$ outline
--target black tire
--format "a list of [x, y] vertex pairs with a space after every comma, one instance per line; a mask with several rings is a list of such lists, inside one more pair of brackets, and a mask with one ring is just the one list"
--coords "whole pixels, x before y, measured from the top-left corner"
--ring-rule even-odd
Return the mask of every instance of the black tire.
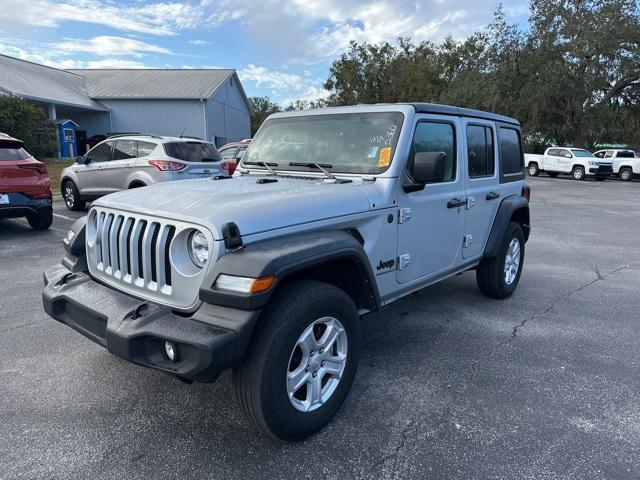
[[53, 220], [53, 215], [52, 211], [46, 211], [33, 216], [27, 217], [27, 220], [32, 229], [37, 230], [44, 230], [48, 229], [51, 225]]
[[83, 211], [86, 206], [86, 200], [81, 199], [78, 188], [72, 180], [66, 180], [62, 182], [61, 189], [62, 195], [66, 206], [69, 210], [74, 211]]
[[[255, 426], [277, 439], [284, 440], [298, 440], [307, 437], [320, 429], [331, 420], [348, 394], [356, 373], [359, 356], [359, 317], [355, 306], [349, 296], [339, 288], [322, 282], [303, 280], [286, 286], [273, 298], [262, 316], [246, 355], [241, 364], [234, 368], [232, 378], [236, 397], [243, 413]], [[339, 320], [346, 333], [347, 356], [343, 372], [332, 395], [315, 410], [303, 412], [295, 408], [287, 392], [287, 377], [298, 340], [304, 331], [317, 320], [325, 317], [332, 317]], [[309, 384], [304, 382], [305, 393]], [[323, 383], [322, 390], [328, 385]]]
[[629, 168], [621, 168], [619, 172], [619, 176], [622, 181], [631, 181], [633, 178], [633, 173], [631, 169]]
[[547, 172], [550, 177], [554, 178], [558, 177], [559, 173], [557, 172]]
[[540, 172], [539, 168], [537, 163], [533, 162], [532, 162], [528, 165], [527, 170], [529, 176], [538, 176]]
[[[481, 261], [476, 270], [476, 277], [479, 290], [486, 296], [491, 298], [502, 299], [508, 298], [515, 290], [518, 284], [523, 267], [525, 246], [524, 235], [521, 226], [517, 223], [511, 221], [503, 238], [497, 257], [491, 258], [487, 258]], [[505, 263], [508, 249], [513, 239], [518, 239], [520, 248], [518, 270], [512, 283], [508, 284], [506, 280]]]
[[583, 167], [581, 166], [575, 166], [572, 170], [572, 177], [576, 180], [581, 181], [585, 179], [585, 171]]

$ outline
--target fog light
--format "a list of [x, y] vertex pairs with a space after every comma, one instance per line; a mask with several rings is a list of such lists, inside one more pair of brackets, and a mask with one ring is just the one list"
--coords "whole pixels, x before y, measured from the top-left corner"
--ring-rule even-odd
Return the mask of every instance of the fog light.
[[175, 362], [177, 359], [177, 346], [171, 342], [169, 341], [165, 341], [164, 343], [164, 347], [165, 353], [167, 357], [171, 362]]

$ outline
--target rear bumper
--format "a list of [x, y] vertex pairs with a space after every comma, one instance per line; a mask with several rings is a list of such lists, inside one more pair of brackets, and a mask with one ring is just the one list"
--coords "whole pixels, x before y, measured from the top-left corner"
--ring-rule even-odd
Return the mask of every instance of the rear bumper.
[[[251, 331], [259, 312], [243, 312], [215, 306], [205, 305], [190, 317], [176, 315], [166, 307], [140, 300], [107, 287], [95, 281], [85, 272], [73, 273], [64, 266], [58, 265], [44, 272], [45, 288], [43, 294], [44, 309], [53, 318], [77, 331], [121, 358], [140, 365], [156, 369], [190, 380], [202, 382], [213, 382], [225, 370], [231, 367], [238, 359], [243, 335]], [[171, 341], [177, 348], [177, 358], [174, 363], [165, 356], [164, 341]]]
[[33, 216], [45, 212], [52, 210], [52, 198], [35, 199], [23, 193], [8, 193], [9, 199], [9, 205], [0, 205], [0, 218], [12, 218]]

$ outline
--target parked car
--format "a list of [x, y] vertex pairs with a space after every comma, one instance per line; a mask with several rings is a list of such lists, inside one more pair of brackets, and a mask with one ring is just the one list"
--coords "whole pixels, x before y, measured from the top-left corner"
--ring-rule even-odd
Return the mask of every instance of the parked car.
[[590, 152], [584, 149], [569, 147], [552, 147], [547, 149], [543, 155], [525, 154], [525, 168], [530, 176], [536, 176], [541, 172], [546, 172], [549, 176], [556, 177], [560, 174], [570, 174], [575, 180], [583, 180], [588, 176], [595, 178], [597, 180], [602, 181], [612, 174], [612, 162], [607, 159], [598, 159]]
[[212, 382], [226, 369], [233, 368], [233, 384], [242, 411], [257, 427], [282, 440], [301, 439], [318, 430], [332, 418], [347, 395], [355, 377], [361, 347], [359, 318], [423, 287], [468, 270], [474, 270], [480, 292], [489, 297], [503, 300], [514, 293], [523, 270], [525, 246], [530, 233], [529, 189], [525, 182], [520, 124], [509, 117], [467, 109], [428, 104], [387, 104], [275, 113], [262, 124], [233, 177], [212, 182], [194, 181], [161, 183], [144, 189], [119, 192], [95, 201], [88, 215], [74, 224], [66, 238], [64, 263], [45, 271], [44, 308], [49, 315], [126, 360], [175, 375], [186, 381]]
[[35, 159], [25, 148], [23, 142], [4, 133], [0, 133], [0, 218], [12, 218], [25, 217], [32, 228], [36, 230], [45, 230], [51, 226], [53, 217], [52, 208], [52, 195], [49, 176], [45, 164]]
[[228, 162], [222, 160], [214, 144], [191, 138], [165, 137], [153, 135], [124, 135], [109, 138], [99, 143], [84, 156], [77, 156], [73, 165], [64, 169], [61, 175], [61, 191], [67, 207], [71, 210], [84, 210], [87, 201], [92, 201], [104, 195], [125, 189], [141, 187], [161, 182], [219, 176], [229, 176]]
[[629, 181], [636, 177], [640, 176], [640, 155], [638, 155], [633, 150], [623, 149], [609, 149], [605, 150], [601, 150], [594, 153], [594, 156], [612, 161], [612, 173], [624, 181]]
[[235, 142], [226, 144], [218, 150], [219, 151], [223, 159], [228, 162], [229, 168], [229, 173], [233, 174], [235, 170], [237, 165], [241, 159], [249, 145], [252, 139], [246, 139], [239, 142]]

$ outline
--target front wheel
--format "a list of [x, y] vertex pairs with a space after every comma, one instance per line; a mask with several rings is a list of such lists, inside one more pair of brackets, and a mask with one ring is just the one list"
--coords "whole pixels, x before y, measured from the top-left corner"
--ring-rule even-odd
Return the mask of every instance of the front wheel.
[[233, 381], [236, 397], [245, 416], [261, 430], [280, 440], [298, 440], [313, 434], [331, 420], [347, 396], [355, 376], [359, 355], [359, 319], [355, 305], [347, 294], [337, 287], [321, 282], [304, 280], [286, 286], [272, 299], [261, 319], [244, 361], [233, 372]]
[[84, 210], [86, 206], [86, 202], [80, 198], [80, 194], [78, 189], [74, 182], [70, 180], [65, 180], [62, 185], [62, 195], [66, 206], [69, 210], [74, 211], [80, 211]]
[[538, 163], [530, 163], [528, 167], [528, 174], [531, 176], [538, 176], [539, 174], [539, 168], [537, 164]]
[[621, 168], [619, 172], [619, 176], [621, 180], [626, 181], [631, 181], [633, 177], [632, 169], [628, 168]]
[[572, 171], [572, 175], [575, 180], [580, 180], [578, 181], [584, 180], [585, 176], [585, 172], [584, 168], [580, 166], [575, 166]]
[[516, 288], [523, 268], [525, 243], [522, 228], [518, 223], [510, 222], [499, 251], [497, 257], [483, 259], [478, 266], [476, 270], [476, 277], [479, 290], [485, 295], [492, 298], [500, 299], [504, 299], [512, 295]]

